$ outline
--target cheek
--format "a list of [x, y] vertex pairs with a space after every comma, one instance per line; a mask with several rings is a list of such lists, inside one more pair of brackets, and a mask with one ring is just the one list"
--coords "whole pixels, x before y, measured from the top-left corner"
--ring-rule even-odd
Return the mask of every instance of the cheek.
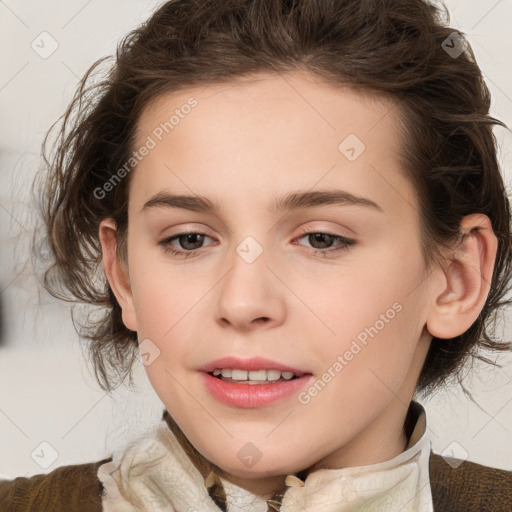
[[140, 272], [133, 272], [132, 287], [134, 304], [139, 328], [138, 333], [141, 354], [143, 354], [143, 344], [149, 349], [151, 360], [145, 363], [145, 370], [153, 388], [167, 408], [171, 410], [186, 409], [191, 406], [187, 402], [188, 395], [182, 393], [183, 372], [188, 366], [194, 343], [197, 337], [190, 327], [200, 325], [204, 318], [198, 305], [206, 292], [203, 286], [185, 278], [182, 273], [152, 265], [145, 265]]
[[171, 264], [160, 255], [154, 255], [155, 251], [134, 250], [130, 262], [130, 275], [132, 292], [138, 327], [138, 337], [142, 352], [142, 343], [146, 343], [152, 353], [156, 354], [151, 363], [145, 366], [145, 370], [155, 390], [161, 397], [163, 401], [169, 401], [168, 390], [172, 388], [179, 391], [181, 386], [172, 377], [182, 380], [183, 370], [191, 369], [198, 346], [205, 346], [204, 325], [212, 316], [212, 310], [205, 311], [205, 306], [208, 302], [208, 293], [218, 280], [210, 272], [201, 274], [197, 269], [187, 273], [185, 266]]
[[[360, 287], [352, 293], [339, 294], [323, 309], [324, 317], [335, 334], [316, 339], [316, 346], [309, 348], [321, 372], [312, 384], [298, 399], [304, 406], [304, 423], [301, 428], [317, 428], [317, 422], [324, 421], [331, 427], [326, 427], [326, 438], [335, 431], [340, 435], [344, 433], [349, 435], [354, 426], [367, 424], [373, 415], [372, 411], [381, 411], [383, 406], [401, 393], [402, 386], [409, 381], [409, 374], [421, 332], [420, 309], [417, 302], [404, 295], [404, 287], [390, 280], [387, 292], [377, 296], [378, 289]], [[350, 424], [346, 419], [351, 418]]]
[[133, 247], [130, 256], [130, 281], [135, 311], [139, 328], [139, 339], [143, 337], [163, 341], [170, 337], [194, 316], [196, 307], [207, 292], [216, 283], [211, 277], [205, 274], [201, 275], [196, 269], [191, 273], [183, 266], [167, 260], [162, 250], [149, 247]]
[[393, 381], [397, 381], [403, 376], [398, 369], [407, 370], [421, 333], [423, 323], [421, 286], [424, 267], [421, 254], [410, 249], [408, 253], [397, 244], [367, 258], [363, 258], [341, 270], [305, 286], [304, 295], [310, 298], [308, 304], [317, 317], [310, 315], [308, 338], [317, 340], [317, 349], [320, 361], [328, 366], [336, 361], [338, 356], [345, 356], [347, 374], [359, 379], [361, 369], [377, 368]]

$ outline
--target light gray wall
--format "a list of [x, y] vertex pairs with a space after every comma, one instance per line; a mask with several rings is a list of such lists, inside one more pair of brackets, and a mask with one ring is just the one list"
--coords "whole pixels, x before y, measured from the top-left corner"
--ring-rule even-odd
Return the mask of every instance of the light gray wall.
[[[0, 381], [0, 474], [10, 477], [48, 472], [58, 466], [97, 460], [110, 454], [160, 418], [162, 406], [153, 392], [141, 367], [137, 371], [138, 392], [120, 389], [111, 397], [100, 391], [85, 364], [66, 304], [59, 303], [38, 289], [32, 270], [24, 265], [33, 212], [29, 184], [40, 163], [40, 145], [44, 133], [65, 109], [79, 78], [94, 60], [114, 51], [116, 41], [148, 16], [159, 1], [85, 0], [0, 0], [0, 52], [3, 58], [0, 73], [0, 286], [1, 296]], [[485, 464], [512, 470], [512, 358], [508, 357], [505, 368], [496, 370], [475, 368], [475, 378], [467, 384], [482, 409], [473, 404], [458, 389], [436, 396], [426, 403], [429, 432], [436, 452], [446, 451]], [[509, 21], [512, 17], [512, 0], [449, 0], [447, 4], [452, 15], [452, 25], [468, 34], [493, 95], [493, 113], [512, 127], [512, 38]], [[496, 130], [502, 148], [500, 157], [510, 185], [512, 177], [512, 136], [504, 130]], [[510, 334], [512, 323], [509, 318], [507, 328]], [[52, 45], [59, 45], [51, 55]]]

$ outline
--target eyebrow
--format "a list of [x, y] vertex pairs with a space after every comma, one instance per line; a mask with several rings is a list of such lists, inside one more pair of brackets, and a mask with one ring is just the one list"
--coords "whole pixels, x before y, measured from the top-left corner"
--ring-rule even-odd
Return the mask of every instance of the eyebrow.
[[[342, 190], [328, 189], [330, 190], [310, 191], [298, 191], [289, 193], [284, 196], [273, 201], [269, 206], [269, 211], [273, 213], [285, 212], [303, 208], [308, 208], [332, 205], [349, 205], [370, 207], [379, 211], [384, 212], [378, 204], [371, 200], [363, 197], [357, 196]], [[177, 195], [166, 192], [159, 192], [149, 199], [144, 205], [141, 212], [157, 207], [163, 207], [178, 208], [196, 212], [207, 213], [217, 213], [220, 209], [220, 203], [211, 200], [202, 196]]]

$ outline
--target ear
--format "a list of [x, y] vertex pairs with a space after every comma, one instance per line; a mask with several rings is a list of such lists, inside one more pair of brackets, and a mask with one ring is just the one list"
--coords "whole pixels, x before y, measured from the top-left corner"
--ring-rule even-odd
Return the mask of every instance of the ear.
[[127, 328], [133, 331], [137, 331], [138, 329], [129, 277], [127, 263], [120, 261], [117, 251], [117, 228], [115, 222], [111, 219], [105, 219], [100, 223], [99, 232], [99, 237], [102, 249], [103, 261], [103, 268], [110, 286], [122, 310], [122, 318], [123, 322]]
[[461, 335], [474, 323], [485, 304], [490, 288], [497, 250], [498, 243], [489, 218], [482, 214], [471, 214], [462, 220], [460, 228], [463, 238], [447, 261], [443, 273], [442, 283], [434, 297], [435, 302], [429, 312], [427, 323], [427, 330], [433, 337], [448, 339]]

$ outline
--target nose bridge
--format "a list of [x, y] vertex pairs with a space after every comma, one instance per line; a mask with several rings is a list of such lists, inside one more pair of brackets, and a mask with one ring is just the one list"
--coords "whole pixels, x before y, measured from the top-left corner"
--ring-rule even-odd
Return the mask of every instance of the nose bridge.
[[253, 236], [247, 236], [234, 248], [234, 253], [230, 259], [231, 267], [220, 284], [220, 296], [218, 302], [218, 318], [240, 327], [249, 326], [255, 320], [264, 318], [268, 321], [277, 319], [282, 312], [282, 307], [278, 282], [268, 268], [268, 255], [262, 244]]

